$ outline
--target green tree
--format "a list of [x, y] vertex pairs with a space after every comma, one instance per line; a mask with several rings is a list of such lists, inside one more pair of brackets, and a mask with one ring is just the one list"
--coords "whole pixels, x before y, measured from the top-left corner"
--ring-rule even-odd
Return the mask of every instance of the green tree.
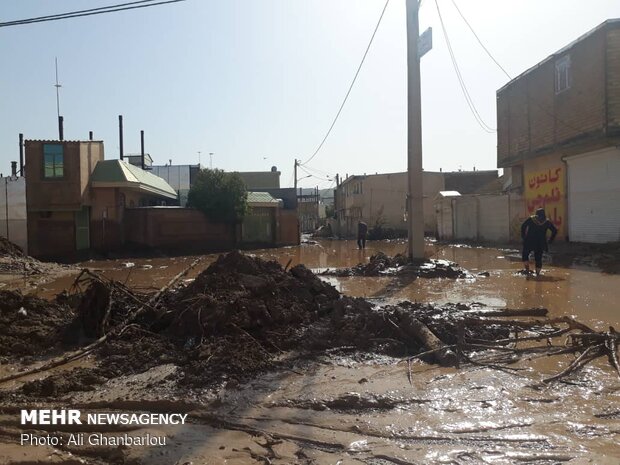
[[188, 194], [188, 206], [201, 210], [211, 221], [232, 223], [242, 220], [248, 209], [246, 186], [238, 173], [231, 173], [216, 169], [204, 169], [198, 172]]

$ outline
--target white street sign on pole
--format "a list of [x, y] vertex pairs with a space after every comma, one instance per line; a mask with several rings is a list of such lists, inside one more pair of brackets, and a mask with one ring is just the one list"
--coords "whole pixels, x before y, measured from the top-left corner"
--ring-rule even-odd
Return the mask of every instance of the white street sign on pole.
[[428, 27], [420, 36], [418, 42], [418, 53], [419, 59], [432, 49], [432, 27]]

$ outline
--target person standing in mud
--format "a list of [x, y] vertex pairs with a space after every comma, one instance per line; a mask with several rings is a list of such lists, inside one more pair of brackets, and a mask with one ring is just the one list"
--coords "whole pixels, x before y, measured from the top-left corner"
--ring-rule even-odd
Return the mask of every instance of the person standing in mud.
[[359, 221], [358, 224], [357, 241], [358, 247], [360, 250], [365, 249], [367, 232], [368, 231], [368, 227], [366, 223], [362, 221]]
[[[548, 244], [552, 243], [558, 232], [557, 228], [553, 224], [546, 216], [544, 208], [538, 208], [536, 213], [523, 222], [521, 229], [521, 235], [523, 243], [522, 259], [526, 274], [530, 274], [529, 259], [530, 252], [534, 252], [536, 271], [536, 275], [539, 275], [542, 268], [542, 260], [543, 252], [548, 251]], [[547, 242], [547, 230], [551, 230], [551, 236]]]

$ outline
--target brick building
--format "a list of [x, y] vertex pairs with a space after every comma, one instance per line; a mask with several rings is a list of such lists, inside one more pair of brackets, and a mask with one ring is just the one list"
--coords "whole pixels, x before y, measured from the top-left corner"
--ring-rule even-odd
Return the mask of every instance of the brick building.
[[165, 181], [122, 160], [104, 160], [103, 141], [53, 141], [27, 140], [25, 144], [26, 207], [27, 211], [28, 247], [31, 256], [72, 260], [82, 251], [92, 249], [105, 251], [117, 248], [124, 243], [124, 230], [123, 226], [125, 209], [133, 207], [164, 204], [168, 201], [176, 201], [177, 194]]
[[499, 168], [504, 168], [511, 173], [513, 190], [522, 193], [522, 208], [512, 219], [515, 225], [540, 207], [544, 207], [564, 238], [588, 242], [620, 241], [620, 188], [617, 180], [620, 176], [620, 38], [620, 19], [612, 19], [605, 22], [512, 80], [497, 92], [498, 145], [497, 162]]

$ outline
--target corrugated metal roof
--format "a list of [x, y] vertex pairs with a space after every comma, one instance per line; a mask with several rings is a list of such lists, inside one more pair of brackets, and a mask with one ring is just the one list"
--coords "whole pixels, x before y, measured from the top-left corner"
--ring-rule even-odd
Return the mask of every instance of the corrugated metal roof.
[[248, 192], [247, 200], [249, 204], [262, 203], [279, 203], [280, 201], [272, 196], [272, 195], [266, 192]]
[[154, 194], [170, 198], [177, 198], [177, 193], [166, 181], [161, 178], [138, 167], [132, 165], [124, 161], [115, 159], [113, 160], [104, 160], [98, 162], [91, 176], [91, 181], [94, 187], [103, 184], [126, 184]]

